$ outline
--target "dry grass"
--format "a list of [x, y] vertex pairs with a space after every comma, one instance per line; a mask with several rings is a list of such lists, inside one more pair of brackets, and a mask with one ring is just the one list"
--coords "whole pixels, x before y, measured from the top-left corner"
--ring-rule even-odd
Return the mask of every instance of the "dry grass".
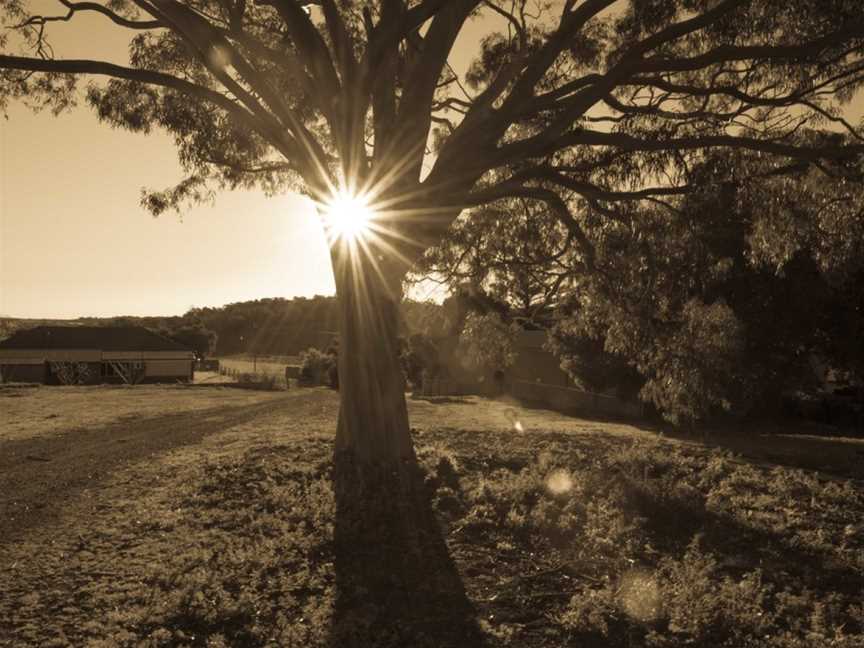
[[[317, 441], [309, 429], [329, 429], [333, 421], [332, 396], [324, 392], [263, 393], [205, 387], [187, 392], [201, 399], [196, 408], [176, 415], [166, 414], [135, 423], [116, 418], [88, 431], [85, 450], [80, 450], [81, 432], [71, 431], [33, 439], [26, 450], [9, 449], [9, 444], [0, 445], [0, 458], [14, 454], [28, 473], [15, 476], [4, 472], [5, 490], [16, 499], [7, 502], [4, 519], [11, 522], [0, 535], [0, 646], [135, 645], [150, 636], [143, 645], [182, 645], [178, 638], [164, 640], [150, 613], [158, 615], [163, 593], [178, 607], [197, 602], [203, 588], [181, 585], [190, 574], [186, 570], [200, 570], [210, 558], [230, 550], [233, 541], [219, 524], [248, 524], [236, 541], [250, 552], [265, 555], [253, 509], [262, 502], [249, 492], [236, 501], [222, 481], [241, 475], [229, 467], [239, 461], [250, 470], [269, 457], [283, 456], [288, 444], [302, 439], [304, 451]], [[138, 397], [158, 402], [166, 410], [184, 405], [169, 389], [149, 390]], [[218, 502], [207, 502], [208, 480], [219, 482]], [[290, 545], [289, 522], [280, 522], [276, 534]], [[286, 462], [302, 467], [308, 452]], [[87, 407], [95, 409], [100, 401], [94, 389]], [[22, 451], [47, 461], [28, 461], [21, 456]], [[182, 610], [169, 607], [164, 614], [182, 614]], [[200, 575], [205, 579], [231, 576], [227, 574]], [[182, 603], [175, 600], [185, 592], [191, 599]], [[65, 402], [83, 406], [83, 401], [70, 398]], [[247, 487], [256, 488], [251, 476]], [[271, 521], [262, 516], [263, 526]]]
[[219, 372], [209, 371], [195, 371], [194, 376], [194, 384], [202, 385], [221, 384], [229, 384], [235, 382], [234, 378], [230, 376], [221, 374]]
[[241, 373], [255, 373], [280, 377], [284, 377], [286, 365], [299, 363], [299, 358], [292, 356], [260, 356], [256, 361], [250, 356], [234, 356], [230, 357], [220, 358], [220, 366]]
[[[471, 398], [409, 402], [418, 451], [441, 534], [467, 594], [473, 623], [489, 646], [743, 646], [852, 648], [864, 645], [864, 499], [860, 482], [832, 471], [801, 470], [786, 441], [760, 437], [749, 445], [754, 461], [720, 448], [668, 439], [627, 424], [584, 421], [503, 402]], [[33, 438], [0, 442], [0, 459], [24, 451], [48, 460], [11, 460], [4, 468], [24, 466], [3, 505], [16, 516], [0, 535], [0, 646], [333, 646], [332, 622], [360, 626], [374, 615], [367, 609], [339, 610], [339, 581], [333, 547], [335, 504], [329, 479], [337, 394], [322, 388], [272, 394], [205, 388], [184, 392], [204, 404], [189, 405], [171, 388], [130, 390], [149, 417], [104, 416], [88, 430], [72, 431], [45, 417], [46, 428], [36, 426], [46, 387], [13, 399]], [[396, 620], [391, 628], [373, 627], [369, 646], [439, 646]], [[115, 389], [71, 391], [66, 400], [52, 400], [56, 413], [99, 408]], [[827, 439], [809, 449], [862, 448], [854, 442]]]
[[88, 429], [123, 420], [130, 422], [158, 417], [166, 413], [190, 413], [219, 406], [243, 406], [270, 400], [276, 395], [260, 392], [214, 388], [198, 388], [176, 383], [176, 385], [150, 385], [50, 386], [40, 386], [24, 388], [0, 387], [0, 443], [31, 438], [37, 436], [47, 436], [78, 429]]

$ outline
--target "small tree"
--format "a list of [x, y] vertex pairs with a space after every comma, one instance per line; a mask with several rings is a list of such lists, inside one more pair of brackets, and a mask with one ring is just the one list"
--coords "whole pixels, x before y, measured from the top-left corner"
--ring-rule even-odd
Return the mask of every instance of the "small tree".
[[636, 369], [622, 356], [609, 352], [605, 347], [605, 338], [596, 338], [588, 336], [581, 328], [578, 319], [570, 317], [560, 317], [550, 331], [546, 348], [560, 359], [561, 367], [571, 378], [577, 387], [588, 392], [603, 393], [613, 391], [621, 398], [630, 400], [637, 396], [645, 381]]
[[467, 315], [459, 340], [457, 351], [465, 357], [470, 365], [485, 372], [493, 374], [499, 387], [505, 370], [516, 361], [516, 341], [520, 328], [514, 323], [507, 324], [499, 314], [492, 312], [481, 315], [473, 312]]
[[[494, 206], [475, 213], [466, 213], [454, 222], [443, 241], [437, 246], [428, 250], [416, 267], [417, 276], [435, 276], [452, 288], [455, 297], [473, 298], [479, 310], [484, 310], [483, 300], [487, 299], [506, 306], [506, 310], [522, 321], [540, 321], [547, 317], [563, 291], [569, 287], [580, 264], [580, 254], [566, 228], [542, 202], [519, 198], [498, 201]], [[464, 293], [466, 285], [474, 295]]]
[[744, 355], [744, 342], [740, 323], [730, 308], [722, 301], [707, 305], [691, 299], [683, 308], [681, 324], [666, 342], [655, 346], [655, 356], [640, 369], [649, 376], [641, 392], [644, 399], [654, 403], [667, 419], [674, 424], [691, 427], [715, 408], [731, 411], [734, 400], [742, 396]]

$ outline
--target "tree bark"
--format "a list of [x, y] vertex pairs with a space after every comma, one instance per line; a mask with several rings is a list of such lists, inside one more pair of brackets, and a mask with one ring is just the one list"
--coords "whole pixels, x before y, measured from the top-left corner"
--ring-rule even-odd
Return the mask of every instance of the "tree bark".
[[338, 369], [340, 392], [340, 408], [335, 447], [337, 465], [349, 464], [368, 474], [378, 469], [388, 472], [399, 472], [416, 461], [410, 433], [405, 396], [405, 382], [399, 359], [398, 330], [402, 272], [390, 266], [381, 252], [357, 243], [339, 242], [334, 258], [340, 330]]

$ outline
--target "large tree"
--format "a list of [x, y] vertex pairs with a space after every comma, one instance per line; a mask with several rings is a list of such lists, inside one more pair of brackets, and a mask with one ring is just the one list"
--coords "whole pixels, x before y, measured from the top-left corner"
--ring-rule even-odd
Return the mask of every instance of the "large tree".
[[[831, 179], [848, 174], [844, 161], [861, 152], [861, 138], [841, 112], [864, 80], [864, 21], [858, 0], [384, 0], [364, 2], [345, 0], [113, 0], [102, 3], [58, 0], [56, 14], [43, 2], [0, 0], [3, 31], [0, 47], [0, 103], [18, 99], [59, 112], [75, 101], [79, 80], [90, 79], [86, 99], [107, 124], [144, 132], [159, 126], [173, 135], [187, 176], [169, 190], [149, 193], [144, 200], [154, 213], [203, 197], [214, 187], [260, 186], [271, 192], [292, 189], [306, 193], [332, 217], [335, 205], [360, 200], [375, 210], [369, 232], [351, 237], [330, 222], [332, 260], [341, 312], [340, 381], [342, 389], [336, 452], [367, 476], [374, 465], [389, 469], [414, 461], [397, 348], [397, 311], [404, 277], [423, 251], [440, 241], [451, 224], [464, 210], [509, 197], [543, 202], [565, 228], [585, 267], [591, 267], [593, 251], [571, 206], [577, 196], [613, 221], [622, 203], [664, 200], [694, 190], [687, 170], [713, 148], [735, 148], [766, 157], [775, 172], [802, 163]], [[98, 14], [108, 25], [131, 35], [127, 66], [103, 60], [69, 60], [49, 44], [52, 26], [59, 21], [74, 23], [84, 14]], [[464, 79], [455, 74], [449, 60], [465, 23], [485, 18], [489, 29]], [[829, 122], [852, 133], [853, 145], [794, 138], [804, 128]]]

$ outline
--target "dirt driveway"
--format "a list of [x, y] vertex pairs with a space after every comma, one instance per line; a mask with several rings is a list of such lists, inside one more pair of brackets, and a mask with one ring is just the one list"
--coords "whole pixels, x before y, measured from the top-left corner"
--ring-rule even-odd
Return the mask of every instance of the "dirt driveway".
[[[121, 412], [119, 418], [92, 426], [58, 430], [55, 422], [61, 415], [46, 422], [44, 434], [18, 435], [0, 440], [0, 545], [20, 537], [22, 533], [69, 512], [69, 507], [76, 503], [82, 493], [98, 490], [103, 480], [126, 466], [186, 445], [195, 444], [205, 437], [251, 421], [269, 413], [283, 412], [297, 402], [291, 394], [262, 392], [255, 395], [234, 395], [237, 390], [201, 389], [194, 408], [183, 407], [188, 395], [182, 394], [183, 402], [172, 398], [172, 391], [151, 394], [151, 399], [162, 404], [167, 414]], [[78, 391], [80, 398], [69, 398], [66, 407], [100, 409], [100, 393]], [[47, 390], [27, 390], [25, 398], [37, 398]], [[31, 427], [31, 433], [40, 428]]]

